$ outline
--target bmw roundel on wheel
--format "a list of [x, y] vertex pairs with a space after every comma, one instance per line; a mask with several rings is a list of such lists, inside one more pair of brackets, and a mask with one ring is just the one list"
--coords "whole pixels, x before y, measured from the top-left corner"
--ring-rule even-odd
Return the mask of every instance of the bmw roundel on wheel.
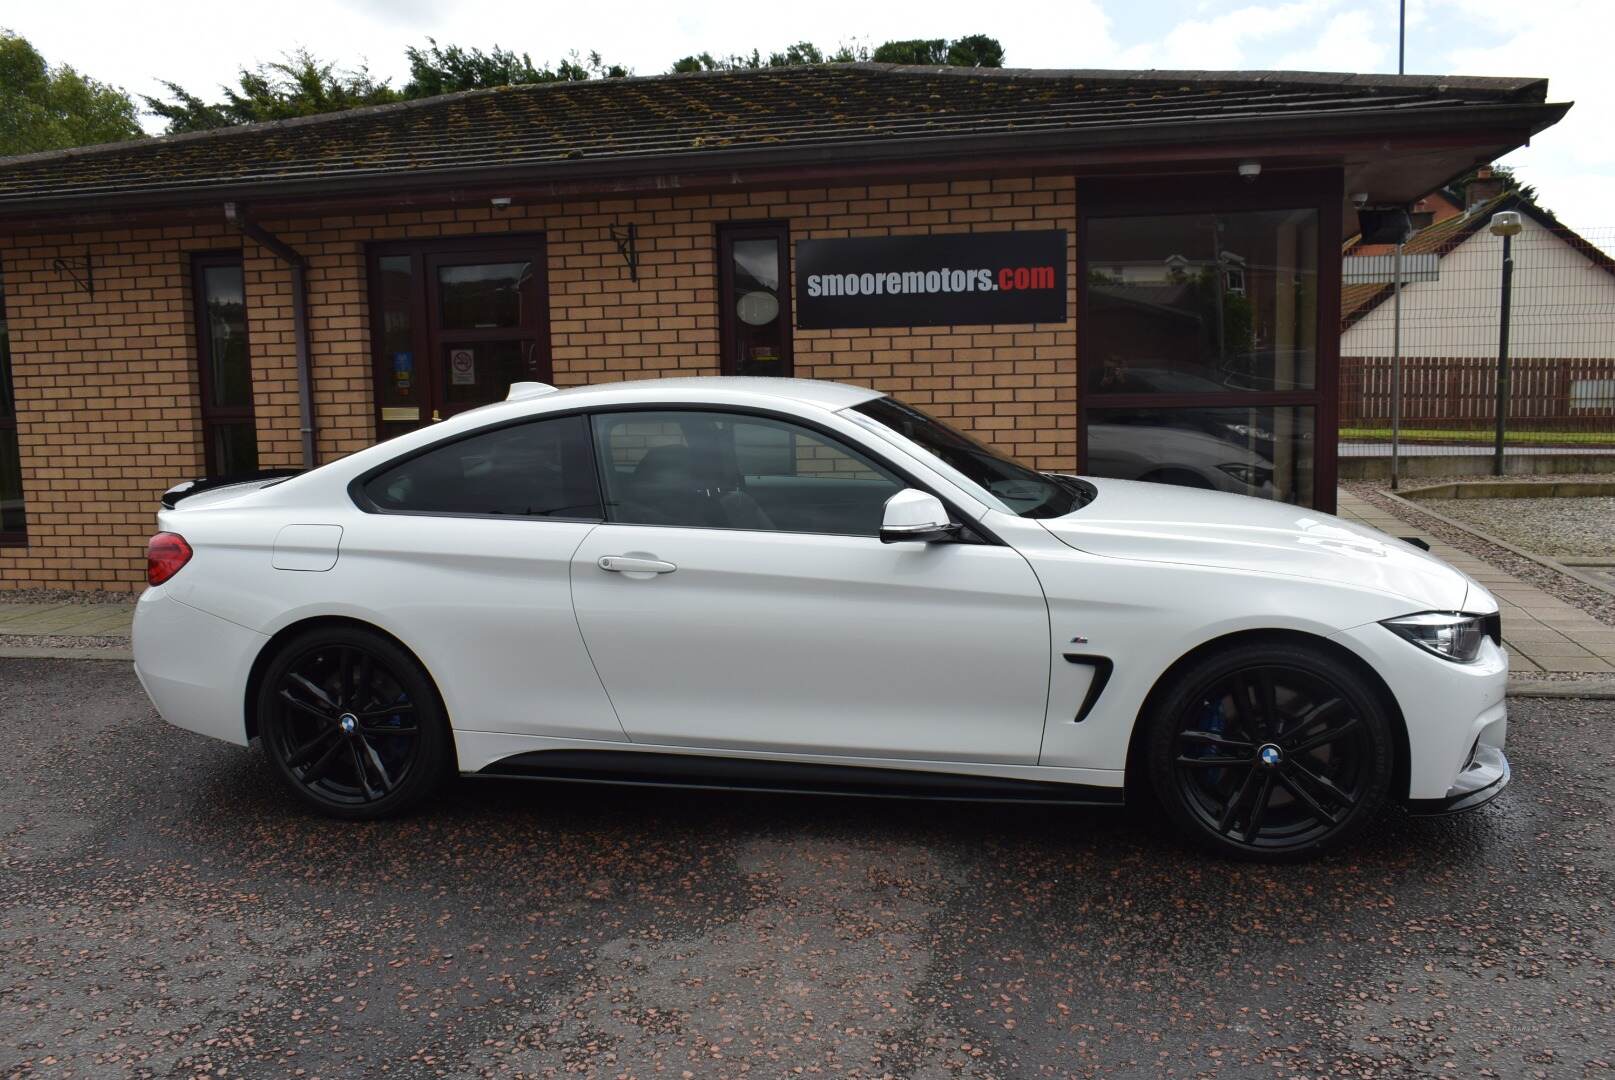
[[1506, 785], [1506, 668], [1496, 600], [1468, 577], [1410, 544], [1318, 512], [1229, 493], [1035, 472], [898, 399], [848, 384], [716, 377], [556, 389], [517, 383], [508, 398], [298, 475], [180, 486], [165, 496], [134, 627], [136, 672], [169, 723], [241, 745], [259, 739], [274, 775], [310, 808], [341, 817], [380, 817], [414, 806], [454, 773], [1087, 804], [1154, 799], [1184, 836], [1228, 856], [1273, 860], [1304, 858], [1347, 841], [1390, 804], [1443, 813], [1482, 805]]

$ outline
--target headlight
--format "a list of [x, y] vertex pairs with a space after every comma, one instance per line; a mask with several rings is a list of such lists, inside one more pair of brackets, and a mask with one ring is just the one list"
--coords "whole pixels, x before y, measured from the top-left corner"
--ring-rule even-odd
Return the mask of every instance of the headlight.
[[1218, 466], [1219, 469], [1240, 482], [1250, 487], [1259, 488], [1272, 480], [1273, 470], [1246, 463], [1226, 463]]
[[1386, 620], [1381, 624], [1408, 640], [1445, 659], [1462, 663], [1473, 662], [1478, 656], [1482, 640], [1487, 636], [1486, 617], [1459, 613], [1437, 612], [1432, 611]]

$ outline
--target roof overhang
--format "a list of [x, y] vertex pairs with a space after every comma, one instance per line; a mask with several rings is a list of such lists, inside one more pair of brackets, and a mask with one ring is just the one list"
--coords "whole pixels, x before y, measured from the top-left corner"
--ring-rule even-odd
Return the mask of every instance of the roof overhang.
[[[752, 188], [902, 180], [918, 176], [970, 177], [1060, 173], [1099, 175], [1212, 171], [1236, 160], [1261, 159], [1265, 168], [1344, 168], [1347, 193], [1366, 192], [1374, 203], [1410, 202], [1475, 166], [1509, 152], [1561, 118], [1569, 103], [1502, 102], [1404, 111], [1382, 109], [1171, 123], [1128, 124], [1021, 133], [951, 134], [930, 138], [866, 138], [768, 148], [584, 158], [533, 165], [346, 172], [339, 176], [312, 175], [249, 183], [199, 181], [178, 185], [155, 184], [107, 193], [0, 200], [0, 232], [32, 232], [127, 221], [131, 215], [160, 219], [217, 217], [224, 201], [248, 204], [260, 218], [333, 207], [440, 206], [476, 202], [498, 193], [528, 201]], [[1348, 205], [1345, 224], [1349, 235], [1357, 225]]]

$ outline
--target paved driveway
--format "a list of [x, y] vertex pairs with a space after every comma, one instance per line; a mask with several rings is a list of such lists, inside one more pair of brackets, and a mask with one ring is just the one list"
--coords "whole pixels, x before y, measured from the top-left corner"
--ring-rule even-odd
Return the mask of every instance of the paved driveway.
[[554, 1076], [1002, 1078], [1036, 1076], [1604, 1076], [1615, 1062], [1613, 702], [1518, 702], [1513, 742], [1517, 785], [1478, 816], [1429, 822], [1391, 816], [1352, 856], [1294, 869], [1255, 868], [1189, 856], [1125, 813], [462, 782], [428, 812], [402, 822], [356, 827], [305, 816], [266, 784], [257, 755], [167, 729], [150, 711], [125, 665], [0, 659], [0, 1076]]

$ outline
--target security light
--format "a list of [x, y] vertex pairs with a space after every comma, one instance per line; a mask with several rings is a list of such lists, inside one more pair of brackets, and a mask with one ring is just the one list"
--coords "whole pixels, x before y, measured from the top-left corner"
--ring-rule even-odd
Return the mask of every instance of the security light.
[[1260, 162], [1250, 161], [1238, 163], [1237, 168], [1238, 175], [1247, 182], [1253, 182], [1260, 174], [1262, 170]]
[[1516, 211], [1501, 211], [1494, 214], [1488, 227], [1488, 231], [1494, 235], [1503, 236], [1511, 236], [1518, 235], [1523, 229], [1523, 221], [1520, 213]]

